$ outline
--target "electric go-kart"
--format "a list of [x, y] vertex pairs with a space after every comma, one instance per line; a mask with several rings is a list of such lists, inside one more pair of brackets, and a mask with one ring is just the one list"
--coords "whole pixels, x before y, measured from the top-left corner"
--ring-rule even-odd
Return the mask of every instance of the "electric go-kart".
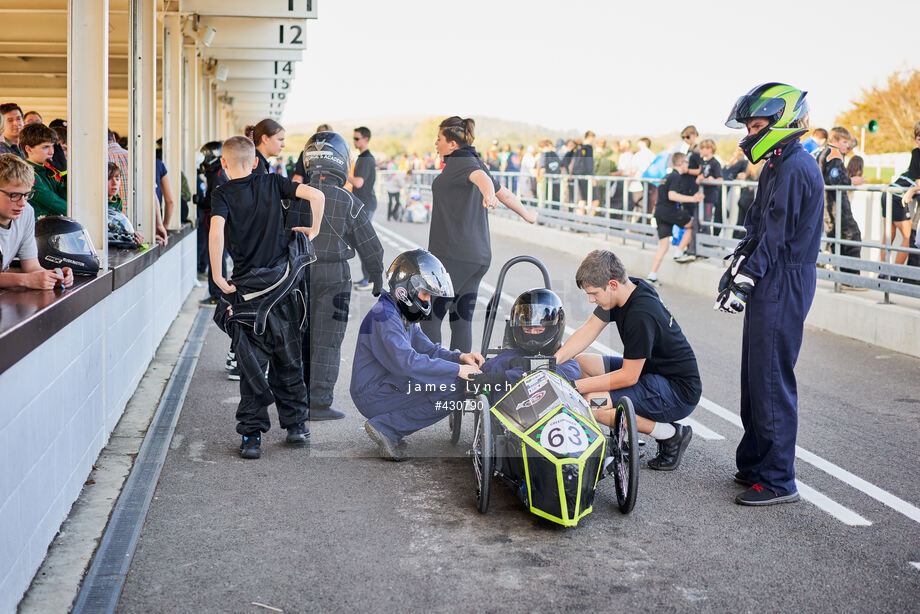
[[[564, 526], [574, 526], [592, 510], [597, 482], [610, 472], [614, 477], [618, 507], [622, 513], [629, 513], [634, 507], [637, 492], [639, 447], [635, 413], [631, 402], [626, 396], [618, 399], [614, 427], [608, 437], [594, 419], [592, 408], [564, 378], [554, 373], [555, 359], [550, 356], [532, 356], [523, 378], [509, 390], [501, 389], [496, 393], [486, 393], [468, 386], [466, 408], [452, 412], [449, 418], [452, 443], [459, 441], [463, 412], [471, 413], [474, 420], [474, 436], [471, 451], [477, 483], [477, 507], [481, 513], [487, 513], [493, 475], [500, 477], [534, 514]], [[508, 261], [501, 270], [495, 292], [487, 305], [482, 350], [484, 358], [502, 351], [488, 347], [493, 329], [506, 273], [517, 262], [531, 262], [543, 273], [545, 288], [550, 289], [549, 273], [538, 259], [527, 256], [518, 256]], [[506, 325], [504, 346], [508, 345], [509, 333]]]

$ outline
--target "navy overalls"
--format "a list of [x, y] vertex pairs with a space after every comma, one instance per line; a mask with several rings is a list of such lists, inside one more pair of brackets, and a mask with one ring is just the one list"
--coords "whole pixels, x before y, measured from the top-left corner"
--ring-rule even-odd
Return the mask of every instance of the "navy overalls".
[[797, 423], [797, 391], [794, 370], [803, 337], [804, 322], [813, 300], [816, 286], [816, 261], [823, 229], [824, 183], [816, 161], [796, 142], [781, 149], [766, 163], [758, 183], [757, 194], [744, 222], [747, 233], [744, 240], [757, 242], [753, 253], [740, 269], [757, 281], [744, 313], [741, 373], [741, 418], [745, 431], [736, 453], [737, 467], [746, 479], [759, 483], [781, 496], [796, 492], [794, 464]]
[[449, 416], [450, 404], [462, 402], [466, 384], [458, 377], [460, 352], [447, 350], [429, 340], [416, 323], [406, 325], [394, 300], [387, 292], [383, 290], [377, 302], [366, 315], [360, 326], [353, 363], [350, 393], [357, 409], [378, 430], [392, 439], [397, 440]]

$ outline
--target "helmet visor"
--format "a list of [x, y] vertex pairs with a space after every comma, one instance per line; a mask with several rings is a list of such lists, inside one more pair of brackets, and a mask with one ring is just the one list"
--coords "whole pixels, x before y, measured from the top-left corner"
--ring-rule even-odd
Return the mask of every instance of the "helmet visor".
[[420, 266], [419, 273], [413, 277], [412, 282], [415, 287], [416, 292], [421, 291], [428, 291], [432, 296], [443, 297], [454, 297], [454, 292], [450, 276], [443, 267], [428, 267]]
[[514, 305], [511, 316], [511, 325], [519, 327], [554, 326], [558, 323], [558, 309], [554, 306], [536, 303]]
[[80, 255], [90, 255], [95, 256], [95, 250], [92, 242], [86, 230], [82, 229], [63, 234], [55, 235], [49, 238], [49, 245], [54, 249], [63, 254]]
[[123, 232], [129, 235], [133, 235], [135, 231], [129, 219], [120, 211], [110, 208], [108, 212], [108, 222], [110, 226], [110, 231], [119, 232]]
[[728, 128], [739, 129], [746, 127], [746, 121], [755, 118], [766, 118], [771, 120], [771, 124], [781, 117], [787, 102], [781, 98], [750, 95], [744, 95], [737, 100], [730, 113], [725, 123]]

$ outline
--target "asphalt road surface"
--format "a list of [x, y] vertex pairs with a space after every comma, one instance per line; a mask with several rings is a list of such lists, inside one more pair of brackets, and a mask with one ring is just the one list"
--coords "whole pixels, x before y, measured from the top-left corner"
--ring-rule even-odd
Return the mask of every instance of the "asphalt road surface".
[[[117, 611], [122, 612], [270, 612], [258, 603], [288, 612], [370, 611], [397, 612], [644, 611], [671, 612], [920, 612], [920, 420], [920, 360], [809, 328], [797, 368], [800, 403], [798, 475], [803, 502], [759, 509], [735, 506], [734, 451], [741, 434], [738, 416], [741, 319], [713, 312], [710, 288], [696, 294], [664, 286], [659, 292], [689, 338], [702, 370], [704, 402], [690, 417], [696, 432], [678, 472], [662, 473], [640, 468], [638, 504], [629, 516], [617, 511], [612, 479], [600, 481], [592, 515], [566, 530], [527, 513], [505, 485], [495, 480], [489, 514], [476, 512], [473, 468], [466, 454], [472, 435], [468, 419], [459, 446], [450, 446], [446, 420], [408, 437], [411, 461], [397, 465], [380, 459], [347, 392], [357, 324], [375, 300], [366, 292], [355, 292], [336, 393], [337, 407], [348, 413], [346, 420], [311, 424], [312, 442], [305, 450], [286, 447], [272, 407], [274, 428], [263, 437], [263, 459], [248, 462], [238, 458], [234, 414], [239, 392], [223, 368], [229, 339], [211, 325]], [[592, 309], [572, 280], [580, 259], [544, 246], [493, 234], [493, 261], [480, 297], [491, 297], [501, 264], [516, 254], [533, 254], [547, 265], [573, 328], [583, 323]], [[427, 245], [427, 226], [378, 222], [387, 264], [402, 250]], [[503, 290], [511, 297], [542, 282], [535, 268], [518, 264]], [[622, 348], [613, 326], [598, 341], [616, 351]], [[480, 303], [473, 337], [480, 344], [483, 309]], [[579, 235], [559, 232], [559, 241], [577, 241]], [[504, 317], [500, 314], [494, 341], [498, 343]]]

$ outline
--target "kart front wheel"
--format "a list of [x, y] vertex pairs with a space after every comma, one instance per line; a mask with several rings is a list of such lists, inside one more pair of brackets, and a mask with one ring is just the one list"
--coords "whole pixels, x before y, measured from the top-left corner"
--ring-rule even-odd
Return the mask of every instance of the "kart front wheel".
[[618, 400], [612, 433], [613, 437], [611, 453], [613, 457], [617, 502], [620, 511], [625, 514], [631, 512], [635, 504], [637, 494], [639, 449], [635, 410], [631, 401], [628, 397], [623, 396]]
[[488, 510], [494, 464], [492, 444], [491, 421], [490, 411], [487, 405], [483, 409], [477, 410], [475, 420], [475, 428], [473, 444], [473, 460], [477, 483], [477, 494], [476, 501], [479, 513], [485, 514]]

